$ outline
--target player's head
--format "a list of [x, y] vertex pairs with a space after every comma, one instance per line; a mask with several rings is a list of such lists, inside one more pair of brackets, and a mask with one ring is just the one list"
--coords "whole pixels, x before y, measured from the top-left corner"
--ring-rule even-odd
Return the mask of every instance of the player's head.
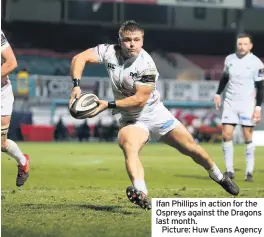
[[242, 33], [237, 36], [237, 53], [242, 56], [246, 55], [246, 54], [250, 53], [251, 50], [253, 46], [252, 38], [251, 35], [250, 35], [246, 33]]
[[144, 31], [137, 22], [130, 20], [129, 21], [125, 21], [121, 26], [119, 30], [119, 42], [123, 52], [127, 58], [138, 56], [139, 53], [143, 46], [143, 43]]

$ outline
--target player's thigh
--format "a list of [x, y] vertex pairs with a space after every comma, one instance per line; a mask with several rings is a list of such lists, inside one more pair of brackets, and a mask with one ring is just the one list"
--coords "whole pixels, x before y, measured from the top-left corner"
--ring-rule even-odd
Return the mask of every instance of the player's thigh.
[[166, 144], [177, 149], [181, 152], [185, 154], [189, 149], [191, 146], [195, 145], [195, 142], [192, 136], [186, 128], [180, 123], [175, 128], [163, 136], [161, 137], [160, 141], [161, 141]]
[[121, 149], [125, 152], [136, 152], [138, 153], [142, 148], [149, 138], [149, 133], [147, 129], [142, 124], [138, 123], [134, 124], [132, 124], [126, 125], [121, 127], [118, 134], [118, 142]]
[[238, 111], [236, 110], [236, 106], [231, 104], [232, 103], [226, 102], [224, 102], [223, 110], [222, 115], [222, 124], [239, 124], [239, 120]]
[[11, 116], [13, 108], [14, 98], [11, 84], [7, 85], [2, 88], [1, 89], [1, 136], [2, 146], [6, 140], [9, 127], [11, 119]]
[[248, 127], [254, 126], [254, 124], [252, 120], [252, 116], [254, 111], [255, 103], [246, 103], [242, 106], [241, 107], [239, 113], [240, 124], [243, 126], [250, 126]]
[[150, 116], [148, 123], [150, 130], [150, 136], [151, 140], [157, 141], [160, 140], [161, 137], [168, 133], [179, 125], [180, 123], [164, 105], [163, 105], [159, 107], [153, 116]]
[[[5, 87], [1, 88], [1, 116], [11, 116], [13, 108], [14, 98], [13, 92], [12, 90], [12, 86], [10, 85], [6, 85]], [[3, 118], [3, 121], [4, 123], [6, 119], [8, 122], [8, 118]]]
[[227, 137], [231, 137], [232, 138], [234, 130], [235, 130], [236, 124], [222, 124], [222, 135]]
[[7, 136], [10, 123], [11, 119], [11, 116], [9, 115], [5, 116], [1, 116], [1, 145], [3, 148], [6, 144]]

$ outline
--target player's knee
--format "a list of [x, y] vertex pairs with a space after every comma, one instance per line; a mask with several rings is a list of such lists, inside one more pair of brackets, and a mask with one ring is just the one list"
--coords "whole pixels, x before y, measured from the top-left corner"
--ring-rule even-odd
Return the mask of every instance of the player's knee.
[[252, 134], [249, 130], [248, 132], [244, 132], [244, 137], [245, 143], [250, 143], [252, 140]]
[[244, 143], [247, 144], [245, 145], [253, 144], [252, 139], [245, 139]]
[[250, 137], [245, 137], [244, 142], [246, 144], [248, 144], [252, 143], [252, 136], [248, 136]]
[[137, 153], [139, 152], [139, 148], [138, 150], [137, 145], [132, 143], [133, 142], [126, 141], [124, 142], [119, 144], [120, 148], [122, 149], [125, 154], [132, 153]]
[[232, 138], [233, 134], [231, 132], [223, 131], [222, 135], [224, 143], [225, 142], [227, 142], [232, 140]]
[[133, 150], [133, 144], [130, 142], [124, 141], [126, 142], [120, 143], [119, 144], [120, 148], [125, 152], [126, 151]]
[[192, 139], [187, 142], [187, 148], [190, 150], [196, 149], [194, 148], [198, 146], [197, 145], [193, 139]]
[[6, 140], [1, 140], [1, 151], [3, 152], [7, 152], [8, 148], [7, 140], [5, 139]]

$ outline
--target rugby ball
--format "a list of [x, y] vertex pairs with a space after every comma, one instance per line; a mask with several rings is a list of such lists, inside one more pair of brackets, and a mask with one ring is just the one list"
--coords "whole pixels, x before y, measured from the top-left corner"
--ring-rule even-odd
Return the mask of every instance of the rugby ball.
[[89, 118], [88, 113], [94, 110], [98, 107], [98, 103], [95, 100], [99, 98], [96, 95], [92, 94], [81, 94], [81, 96], [77, 99], [73, 100], [75, 101], [70, 105], [69, 109], [71, 116], [77, 119], [84, 119]]

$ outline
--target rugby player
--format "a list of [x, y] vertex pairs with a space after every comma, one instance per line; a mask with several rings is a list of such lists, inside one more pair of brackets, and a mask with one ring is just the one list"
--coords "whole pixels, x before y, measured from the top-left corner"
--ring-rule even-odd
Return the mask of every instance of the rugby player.
[[104, 63], [107, 69], [115, 100], [111, 101], [98, 100], [99, 107], [88, 115], [92, 117], [107, 109], [113, 109], [113, 112], [121, 113], [120, 126], [118, 137], [118, 143], [124, 154], [127, 173], [133, 185], [127, 188], [126, 193], [130, 201], [145, 209], [151, 209], [151, 202], [147, 199], [148, 192], [144, 178], [144, 170], [141, 162], [139, 156], [140, 151], [150, 138], [156, 140], [163, 142], [177, 149], [182, 153], [189, 156], [198, 164], [205, 168], [208, 172], [210, 177], [232, 195], [238, 195], [239, 189], [233, 181], [223, 174], [202, 147], [196, 144], [188, 131], [168, 110], [160, 100], [160, 93], [155, 89], [159, 74], [152, 58], [143, 48], [143, 43], [144, 31], [139, 24], [134, 21], [125, 21], [119, 30], [119, 45], [100, 44], [94, 48], [90, 48], [74, 57], [72, 61], [71, 71], [73, 82], [73, 88], [71, 93], [70, 104], [81, 95], [80, 81], [85, 64], [100, 63]]
[[1, 30], [1, 91], [1, 151], [4, 152], [16, 160], [18, 164], [18, 171], [16, 181], [16, 186], [20, 187], [24, 185], [29, 176], [29, 155], [24, 155], [18, 146], [15, 142], [7, 138], [8, 131], [10, 123], [13, 106], [14, 98], [11, 84], [7, 75], [12, 72], [17, 66], [17, 61], [12, 49], [5, 36]]
[[254, 155], [255, 147], [252, 141], [252, 135], [254, 126], [261, 120], [261, 105], [263, 100], [264, 80], [264, 66], [260, 59], [251, 52], [253, 45], [251, 36], [246, 33], [238, 34], [237, 41], [237, 51], [234, 53], [227, 56], [225, 60], [223, 75], [220, 81], [218, 89], [214, 98], [216, 109], [219, 109], [221, 104], [221, 94], [227, 85], [224, 97], [222, 120], [223, 129], [222, 130], [223, 141], [222, 146], [224, 154], [226, 173], [230, 179], [234, 179], [235, 175], [234, 174], [233, 155], [234, 151], [232, 138], [234, 129], [237, 124], [241, 125], [243, 130], [244, 139], [246, 146], [245, 154], [246, 158], [245, 181], [253, 181], [253, 173], [255, 156]]

